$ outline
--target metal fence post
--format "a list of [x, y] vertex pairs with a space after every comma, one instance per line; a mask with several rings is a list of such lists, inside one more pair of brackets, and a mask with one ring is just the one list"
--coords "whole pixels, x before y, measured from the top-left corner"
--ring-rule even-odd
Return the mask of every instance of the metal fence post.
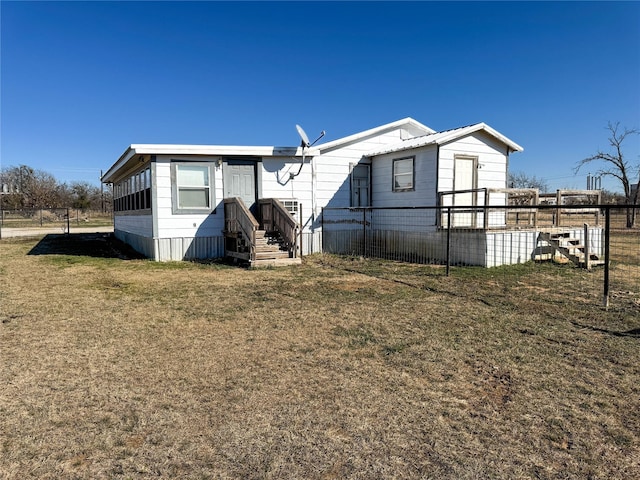
[[586, 223], [584, 223], [584, 249], [585, 267], [587, 270], [591, 270], [591, 259], [590, 236], [589, 225]]
[[69, 235], [70, 233], [70, 223], [69, 212], [69, 208], [66, 209], [67, 228], [66, 234]]
[[366, 210], [367, 209], [363, 208], [363, 244], [361, 256], [366, 257], [367, 248], [366, 243], [367, 243], [366, 222]]
[[[321, 227], [321, 252], [324, 253], [325, 251], [325, 240], [324, 219], [324, 211], [325, 207], [321, 207], [321, 223], [320, 221]], [[313, 232], [312, 234], [312, 242], [313, 240]], [[312, 225], [312, 232], [313, 230], [313, 223]], [[311, 212], [314, 213], [316, 212]]]
[[446, 247], [446, 276], [449, 276], [450, 270], [450, 250], [451, 218], [451, 207], [447, 207], [447, 224]]
[[303, 255], [303, 227], [304, 229], [303, 220], [302, 205], [300, 202], [299, 207], [299, 230], [300, 228], [299, 235], [299, 253], [301, 259]]
[[610, 219], [611, 207], [607, 206], [605, 210], [605, 246], [604, 244], [605, 250], [604, 279], [604, 283], [603, 304], [606, 309], [609, 305], [609, 281], [610, 247], [610, 226], [611, 224]]

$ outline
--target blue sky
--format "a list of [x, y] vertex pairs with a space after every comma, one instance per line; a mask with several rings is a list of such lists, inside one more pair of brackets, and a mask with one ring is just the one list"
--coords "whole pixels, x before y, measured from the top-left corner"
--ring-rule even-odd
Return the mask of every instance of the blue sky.
[[[577, 161], [607, 146], [607, 122], [640, 128], [640, 3], [636, 2], [514, 2], [394, 2], [261, 3], [178, 2], [0, 2], [1, 27], [1, 167], [27, 165], [53, 174], [60, 181], [89, 181], [98, 185], [100, 170], [108, 170], [130, 143], [153, 143], [248, 145], [298, 145], [295, 123], [301, 124], [313, 139], [324, 128], [328, 141], [409, 116], [438, 131], [483, 121], [523, 146], [526, 151], [511, 156], [511, 169], [544, 178], [551, 188], [585, 188], [588, 168], [575, 177], [572, 170]], [[634, 163], [640, 162], [640, 136], [628, 142], [626, 153]], [[605, 180], [604, 187], [619, 190], [618, 184]]]

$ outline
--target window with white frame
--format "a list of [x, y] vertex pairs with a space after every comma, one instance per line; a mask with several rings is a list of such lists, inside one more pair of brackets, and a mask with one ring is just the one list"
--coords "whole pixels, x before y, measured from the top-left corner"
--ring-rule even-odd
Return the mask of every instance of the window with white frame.
[[408, 158], [393, 159], [393, 191], [399, 192], [402, 191], [409, 191], [414, 190], [414, 163], [415, 157], [406, 157]]
[[212, 164], [204, 163], [180, 162], [173, 162], [171, 165], [172, 187], [172, 205], [173, 213], [200, 213], [211, 211], [214, 202], [213, 195], [213, 189]]

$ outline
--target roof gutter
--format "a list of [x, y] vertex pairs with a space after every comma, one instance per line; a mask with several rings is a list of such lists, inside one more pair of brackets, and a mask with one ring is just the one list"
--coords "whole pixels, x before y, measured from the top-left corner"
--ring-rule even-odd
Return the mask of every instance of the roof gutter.
[[112, 183], [112, 176], [122, 167], [135, 155], [136, 155], [136, 151], [133, 145], [130, 145], [125, 151], [113, 165], [105, 172], [101, 178], [101, 183]]
[[317, 147], [304, 149], [300, 147], [249, 146], [219, 146], [185, 145], [141, 144], [134, 144], [129, 146], [119, 158], [107, 171], [101, 178], [102, 183], [112, 183], [115, 176], [135, 155], [175, 155], [214, 156], [228, 156], [283, 157], [310, 157], [319, 155], [320, 151]]

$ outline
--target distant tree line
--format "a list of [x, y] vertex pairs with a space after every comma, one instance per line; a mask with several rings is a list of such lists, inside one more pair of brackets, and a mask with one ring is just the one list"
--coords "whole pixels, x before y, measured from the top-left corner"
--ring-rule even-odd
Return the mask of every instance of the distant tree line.
[[0, 208], [7, 210], [42, 209], [49, 208], [73, 208], [85, 211], [89, 210], [106, 212], [111, 211], [112, 195], [110, 188], [96, 186], [84, 181], [72, 182], [68, 184], [58, 182], [54, 176], [47, 172], [34, 169], [25, 165], [7, 167], [0, 170]]

